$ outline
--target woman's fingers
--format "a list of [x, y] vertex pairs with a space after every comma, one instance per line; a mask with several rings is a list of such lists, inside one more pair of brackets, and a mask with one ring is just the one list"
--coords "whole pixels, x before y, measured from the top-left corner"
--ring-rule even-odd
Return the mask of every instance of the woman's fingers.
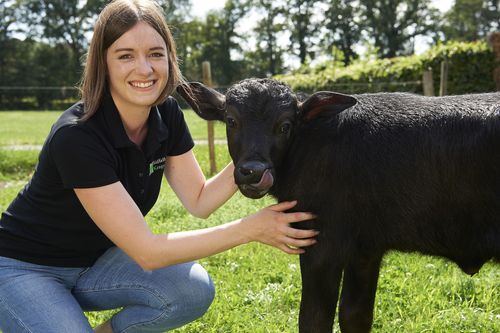
[[300, 248], [305, 247], [311, 246], [317, 242], [314, 238], [302, 239], [298, 239], [289, 237], [285, 237], [284, 244], [285, 244], [290, 247]]
[[296, 200], [292, 201], [284, 201], [274, 205], [267, 207], [272, 211], [284, 213], [282, 215], [286, 223], [292, 223], [299, 222], [316, 218], [314, 214], [307, 212], [293, 212], [285, 213], [285, 211], [290, 209], [296, 206], [297, 202]]
[[319, 231], [315, 230], [308, 229], [308, 230], [297, 229], [289, 227], [286, 231], [286, 236], [298, 239], [303, 239], [316, 237], [319, 233]]
[[292, 208], [297, 204], [297, 201], [295, 200], [291, 201], [285, 201], [269, 206], [269, 210], [270, 209], [277, 212], [282, 212]]
[[277, 248], [288, 254], [301, 254], [306, 251], [303, 249], [316, 243], [315, 237], [320, 233], [315, 230], [309, 230], [295, 229], [289, 225], [292, 223], [310, 220], [316, 218], [314, 214], [307, 212], [285, 212], [296, 206], [297, 201], [286, 201], [270, 206], [262, 210], [250, 219], [257, 218], [258, 223], [253, 226], [260, 226], [254, 229], [255, 235], [254, 239]]
[[313, 219], [316, 218], [316, 215], [306, 212], [296, 212], [292, 213], [284, 213], [285, 218], [287, 223], [293, 223], [300, 222]]
[[302, 248], [291, 247], [286, 244], [282, 244], [276, 247], [280, 248], [279, 249], [288, 254], [301, 254], [305, 253], [305, 250], [301, 249]]

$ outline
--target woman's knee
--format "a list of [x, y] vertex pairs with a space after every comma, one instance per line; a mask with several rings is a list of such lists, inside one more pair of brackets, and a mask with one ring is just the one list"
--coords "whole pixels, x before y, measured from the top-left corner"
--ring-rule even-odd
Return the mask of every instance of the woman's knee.
[[208, 281], [200, 286], [198, 290], [196, 292], [197, 296], [196, 297], [194, 297], [198, 299], [198, 303], [197, 303], [200, 310], [199, 316], [201, 316], [208, 310], [212, 303], [215, 297], [215, 287], [212, 280], [211, 279], [209, 275], [208, 277]]
[[215, 294], [215, 288], [213, 282], [208, 273], [202, 266], [194, 262], [167, 267], [156, 279], [160, 298], [162, 300], [159, 309], [165, 310], [165, 317], [180, 315], [190, 314], [193, 320], [203, 315], [208, 309], [213, 301]]
[[114, 330], [121, 332], [162, 332], [182, 326], [191, 322], [199, 318], [204, 315], [210, 306], [215, 296], [215, 290], [214, 285], [210, 277], [203, 267], [195, 263], [189, 264], [182, 264], [175, 267], [170, 267], [170, 272], [161, 272], [161, 274], [166, 273], [160, 283], [158, 274], [156, 277], [156, 289], [154, 293], [147, 293], [155, 296], [150, 298], [145, 304], [149, 304], [149, 311], [145, 311], [145, 306], [133, 306], [124, 308], [124, 310], [114, 316], [112, 323]]
[[181, 289], [184, 291], [178, 296], [180, 296], [177, 300], [177, 306], [175, 306], [178, 310], [184, 313], [192, 313], [193, 320], [203, 315], [208, 309], [214, 300], [215, 294], [215, 286], [207, 271], [199, 264], [195, 263], [190, 267], [188, 278], [184, 280], [185, 285]]

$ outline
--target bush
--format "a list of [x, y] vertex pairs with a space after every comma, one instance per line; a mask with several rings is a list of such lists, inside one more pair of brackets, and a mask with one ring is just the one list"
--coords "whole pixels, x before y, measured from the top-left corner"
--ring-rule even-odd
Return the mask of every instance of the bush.
[[408, 91], [418, 93], [423, 93], [421, 80], [423, 71], [431, 68], [433, 73], [435, 92], [437, 94], [439, 87], [441, 62], [447, 58], [449, 62], [448, 87], [448, 94], [460, 94], [478, 92], [487, 92], [495, 90], [495, 83], [493, 79], [494, 61], [494, 53], [483, 40], [476, 42], [452, 42], [435, 46], [423, 54], [392, 58], [388, 59], [360, 60], [347, 67], [331, 62], [322, 64], [308, 72], [303, 69], [299, 72], [294, 74], [277, 76], [276, 78], [287, 83], [296, 91], [312, 92], [322, 90], [332, 90], [349, 93], [385, 91]]

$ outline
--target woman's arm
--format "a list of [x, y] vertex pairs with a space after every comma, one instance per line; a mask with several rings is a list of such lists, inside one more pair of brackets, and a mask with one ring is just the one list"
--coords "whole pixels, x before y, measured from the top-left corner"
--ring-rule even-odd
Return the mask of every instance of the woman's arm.
[[145, 270], [150, 270], [175, 264], [203, 258], [252, 241], [256, 241], [276, 247], [289, 254], [299, 254], [305, 251], [300, 248], [310, 246], [316, 242], [314, 238], [318, 233], [313, 230], [301, 230], [290, 227], [289, 223], [297, 222], [312, 219], [314, 215], [307, 213], [283, 213], [295, 205], [295, 202], [285, 202], [265, 208], [254, 214], [225, 224], [209, 228], [175, 233], [157, 235], [152, 233], [146, 223], [139, 209], [119, 181], [110, 185], [95, 188], [81, 189], [75, 189], [76, 194], [87, 212], [96, 224], [113, 243], [122, 249]]
[[194, 216], [202, 218], [206, 218], [214, 211], [227, 201], [237, 190], [233, 176], [234, 168], [233, 164], [231, 163], [215, 176], [207, 180], [204, 175], [192, 151], [191, 150], [181, 155], [167, 157], [165, 169], [164, 173], [170, 185], [187, 210]]

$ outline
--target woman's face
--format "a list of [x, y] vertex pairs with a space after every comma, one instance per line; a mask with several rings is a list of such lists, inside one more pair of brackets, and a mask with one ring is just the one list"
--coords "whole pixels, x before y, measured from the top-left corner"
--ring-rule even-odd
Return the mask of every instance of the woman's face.
[[159, 33], [145, 22], [139, 22], [114, 42], [108, 49], [106, 55], [110, 91], [117, 108], [123, 112], [132, 108], [137, 109], [149, 110], [151, 106], [158, 98], [164, 89], [168, 79], [168, 72], [169, 68], [168, 63], [167, 48], [164, 40]]

